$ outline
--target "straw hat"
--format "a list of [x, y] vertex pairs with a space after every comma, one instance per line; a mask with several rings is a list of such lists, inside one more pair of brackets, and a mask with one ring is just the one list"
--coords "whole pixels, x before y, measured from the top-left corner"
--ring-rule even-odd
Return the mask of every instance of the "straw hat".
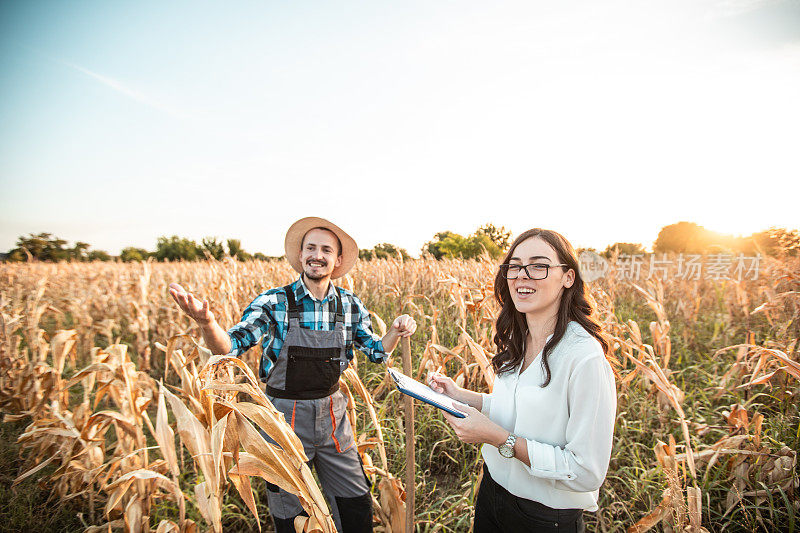
[[287, 260], [296, 272], [303, 274], [303, 267], [300, 260], [300, 252], [303, 239], [307, 232], [316, 228], [323, 228], [331, 231], [338, 237], [342, 245], [341, 253], [342, 257], [341, 264], [333, 270], [331, 278], [336, 279], [345, 275], [354, 265], [358, 257], [358, 247], [353, 238], [336, 225], [325, 219], [317, 217], [306, 217], [297, 221], [288, 229], [285, 239], [285, 251]]

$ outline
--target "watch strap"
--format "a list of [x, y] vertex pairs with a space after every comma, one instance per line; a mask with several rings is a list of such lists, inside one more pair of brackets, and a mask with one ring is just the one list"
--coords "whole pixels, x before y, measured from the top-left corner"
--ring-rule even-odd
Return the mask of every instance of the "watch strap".
[[513, 447], [517, 438], [516, 434], [510, 433], [508, 437], [505, 442], [505, 444], [513, 449]]
[[516, 441], [517, 437], [514, 433], [510, 433], [508, 437], [504, 443], [500, 445], [499, 450], [500, 454], [504, 457], [509, 458], [513, 457], [514, 453], [514, 445]]

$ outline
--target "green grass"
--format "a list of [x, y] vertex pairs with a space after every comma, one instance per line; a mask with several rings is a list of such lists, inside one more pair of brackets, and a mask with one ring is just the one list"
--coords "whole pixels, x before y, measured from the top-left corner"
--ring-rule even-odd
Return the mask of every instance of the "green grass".
[[16, 443], [16, 439], [24, 430], [29, 420], [13, 422], [0, 424], [0, 530], [7, 532], [67, 532], [82, 531], [86, 525], [80, 520], [79, 515], [83, 514], [84, 520], [88, 520], [88, 507], [81, 502], [71, 502], [62, 505], [57, 502], [57, 497], [51, 497], [48, 489], [40, 480], [47, 478], [57, 467], [52, 464], [12, 488], [13, 479], [27, 470], [24, 462], [19, 456], [19, 447]]

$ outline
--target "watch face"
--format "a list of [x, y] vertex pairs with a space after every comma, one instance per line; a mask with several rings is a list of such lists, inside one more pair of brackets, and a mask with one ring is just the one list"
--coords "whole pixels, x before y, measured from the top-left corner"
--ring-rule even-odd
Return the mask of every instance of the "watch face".
[[509, 458], [513, 457], [513, 449], [505, 443], [500, 446], [498, 450], [500, 454], [504, 457]]

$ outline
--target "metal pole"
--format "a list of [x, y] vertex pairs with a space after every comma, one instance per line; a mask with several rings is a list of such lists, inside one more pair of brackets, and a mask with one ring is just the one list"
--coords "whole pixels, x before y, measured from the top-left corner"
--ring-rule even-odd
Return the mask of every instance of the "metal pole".
[[[412, 533], [414, 529], [415, 483], [415, 444], [414, 409], [413, 398], [404, 394], [404, 415], [406, 458], [406, 474], [405, 478], [406, 498], [405, 506], [406, 504], [405, 529], [406, 533]], [[401, 342], [403, 373], [410, 376], [413, 373], [411, 359], [410, 340], [408, 337], [402, 337]]]

